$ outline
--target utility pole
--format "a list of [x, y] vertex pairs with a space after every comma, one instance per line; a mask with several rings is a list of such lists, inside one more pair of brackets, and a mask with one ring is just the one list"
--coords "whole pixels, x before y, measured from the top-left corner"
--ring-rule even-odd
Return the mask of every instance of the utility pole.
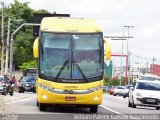
[[8, 20], [8, 28], [7, 39], [6, 52], [6, 56], [5, 69], [5, 74], [9, 73], [8, 72], [8, 68], [9, 54], [9, 47], [10, 33], [10, 17]]
[[4, 73], [4, 41], [5, 43], [4, 36], [4, 2], [1, 2], [2, 8], [2, 19], [1, 32], [1, 39], [2, 37], [1, 46], [1, 75], [5, 74]]
[[128, 83], [130, 84], [131, 83], [130, 76], [130, 66], [131, 68], [130, 63], [130, 59], [129, 46], [128, 41], [129, 43], [129, 28], [133, 28], [135, 26], [123, 26], [127, 28], [128, 28], [128, 35], [127, 44], [127, 48], [128, 62], [127, 66], [128, 72]]
[[154, 62], [156, 59], [153, 55], [153, 59], [152, 70], [152, 74], [154, 74]]
[[[123, 79], [123, 68], [122, 70], [123, 64], [123, 55], [122, 57], [123, 53], [123, 41], [122, 39], [122, 43], [121, 56], [121, 63], [120, 74], [121, 72], [120, 77], [121, 75], [120, 82], [120, 86], [121, 86], [123, 82], [122, 83]], [[123, 29], [123, 39], [124, 37], [124, 27]]]
[[147, 75], [148, 73], [148, 59], [147, 61]]

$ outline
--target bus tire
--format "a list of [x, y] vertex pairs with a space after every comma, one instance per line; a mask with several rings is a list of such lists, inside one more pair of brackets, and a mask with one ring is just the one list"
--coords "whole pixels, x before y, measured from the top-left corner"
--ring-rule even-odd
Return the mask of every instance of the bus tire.
[[98, 109], [98, 105], [91, 105], [90, 108], [90, 112], [93, 113], [97, 113]]
[[42, 111], [46, 111], [46, 105], [41, 103], [39, 103], [39, 110]]
[[38, 108], [39, 106], [39, 104], [37, 100], [36, 104]]

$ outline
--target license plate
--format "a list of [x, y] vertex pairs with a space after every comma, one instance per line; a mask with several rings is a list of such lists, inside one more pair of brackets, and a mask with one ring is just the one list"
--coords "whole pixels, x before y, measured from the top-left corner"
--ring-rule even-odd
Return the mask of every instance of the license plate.
[[65, 97], [65, 100], [68, 101], [76, 101], [76, 97]]
[[122, 91], [118, 91], [118, 93], [122, 93]]
[[153, 99], [146, 99], [146, 102], [155, 103], [155, 100]]

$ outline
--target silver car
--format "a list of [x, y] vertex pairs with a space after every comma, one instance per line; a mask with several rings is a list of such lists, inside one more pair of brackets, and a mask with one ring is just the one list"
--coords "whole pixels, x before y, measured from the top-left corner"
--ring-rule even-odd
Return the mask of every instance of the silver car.
[[129, 85], [125, 86], [125, 87], [123, 91], [123, 98], [129, 97], [129, 91], [132, 86], [133, 88], [133, 85]]
[[5, 83], [4, 76], [0, 76], [0, 93], [4, 94], [4, 87]]
[[113, 94], [114, 96], [119, 95], [123, 95], [124, 87], [125, 86], [116, 86], [113, 91]]

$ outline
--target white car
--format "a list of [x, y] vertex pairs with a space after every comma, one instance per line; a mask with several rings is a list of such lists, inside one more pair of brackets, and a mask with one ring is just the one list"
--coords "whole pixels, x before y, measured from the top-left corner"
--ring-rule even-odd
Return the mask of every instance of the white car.
[[134, 86], [129, 92], [128, 103], [128, 107], [131, 107], [136, 108], [136, 106], [142, 106], [155, 107], [158, 111], [160, 108], [160, 81], [155, 81], [141, 80], [137, 80], [139, 81], [135, 82], [133, 86]]
[[113, 94], [114, 96], [119, 95], [123, 95], [124, 87], [125, 86], [116, 86], [113, 91]]

